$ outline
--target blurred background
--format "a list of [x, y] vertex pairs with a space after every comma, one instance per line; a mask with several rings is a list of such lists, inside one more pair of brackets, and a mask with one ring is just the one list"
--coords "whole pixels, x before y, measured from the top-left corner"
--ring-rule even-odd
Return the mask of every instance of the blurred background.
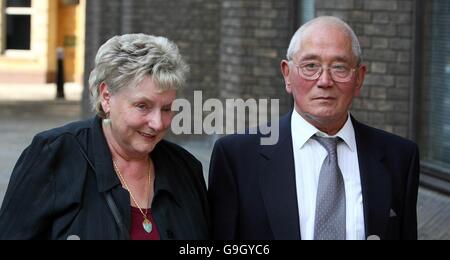
[[[3, 198], [13, 167], [21, 152], [38, 132], [94, 115], [90, 111], [87, 82], [97, 50], [106, 40], [115, 35], [140, 32], [168, 37], [177, 43], [183, 55], [191, 66], [191, 76], [180, 96], [192, 100], [194, 91], [202, 91], [204, 100], [209, 98], [280, 99], [280, 111], [283, 115], [292, 108], [292, 100], [285, 92], [279, 64], [284, 57], [291, 37], [300, 25], [316, 16], [331, 15], [340, 17], [353, 27], [362, 44], [364, 60], [369, 69], [362, 95], [354, 102], [352, 113], [360, 121], [416, 141], [421, 148], [421, 186], [418, 206], [420, 239], [450, 239], [450, 1], [442, 0], [171, 0], [0, 0], [0, 204]], [[184, 146], [202, 161], [206, 179], [212, 146], [219, 136], [176, 136], [170, 133], [168, 138]]]

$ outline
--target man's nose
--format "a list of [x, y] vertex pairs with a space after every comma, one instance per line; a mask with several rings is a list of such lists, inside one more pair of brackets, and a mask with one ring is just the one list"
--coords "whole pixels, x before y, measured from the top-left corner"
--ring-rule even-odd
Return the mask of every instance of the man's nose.
[[330, 73], [331, 73], [329, 69], [328, 68], [324, 68], [321, 75], [320, 76], [318, 80], [318, 86], [321, 87], [331, 87], [333, 84], [333, 80]]

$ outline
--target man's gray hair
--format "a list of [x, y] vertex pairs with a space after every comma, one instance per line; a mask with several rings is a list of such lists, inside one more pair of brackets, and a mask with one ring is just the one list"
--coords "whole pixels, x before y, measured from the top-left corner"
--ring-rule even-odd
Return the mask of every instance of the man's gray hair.
[[181, 56], [177, 46], [172, 42], [166, 38], [142, 34], [127, 34], [113, 37], [100, 47], [95, 59], [95, 66], [90, 75], [89, 80], [89, 88], [91, 95], [91, 101], [92, 107], [100, 117], [105, 118], [105, 113], [102, 108], [99, 87], [102, 83], [106, 83], [110, 92], [114, 94], [121, 89], [125, 87], [136, 87], [148, 76], [152, 77], [157, 87], [161, 90], [176, 90], [180, 88], [184, 85], [189, 68]]
[[322, 23], [329, 24], [341, 27], [344, 31], [348, 34], [352, 41], [352, 49], [354, 54], [357, 59], [358, 64], [362, 64], [362, 52], [359, 40], [352, 28], [348, 24], [342, 20], [336, 17], [330, 16], [322, 16], [311, 20], [300, 27], [294, 35], [291, 40], [287, 54], [287, 60], [289, 61], [293, 60], [294, 56], [300, 51], [301, 45], [305, 31], [311, 26], [317, 23]]

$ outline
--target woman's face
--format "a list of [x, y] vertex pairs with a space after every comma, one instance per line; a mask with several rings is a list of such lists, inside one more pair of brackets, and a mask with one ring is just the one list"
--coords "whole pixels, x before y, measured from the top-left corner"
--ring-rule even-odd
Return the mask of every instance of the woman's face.
[[109, 113], [111, 121], [110, 128], [110, 138], [109, 142], [117, 152], [123, 156], [130, 157], [138, 157], [147, 156], [163, 138], [168, 128], [170, 127], [173, 116], [171, 109], [172, 103], [176, 97], [176, 90], [160, 91], [151, 77], [146, 77], [136, 88], [130, 87], [121, 88], [117, 93], [112, 94], [108, 91], [107, 87], [104, 83], [100, 88], [102, 96], [102, 105], [105, 112]]

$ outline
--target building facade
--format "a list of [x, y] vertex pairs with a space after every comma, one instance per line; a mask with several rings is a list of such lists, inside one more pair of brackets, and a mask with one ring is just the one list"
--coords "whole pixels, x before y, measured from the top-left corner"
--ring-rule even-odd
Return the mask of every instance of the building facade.
[[188, 86], [181, 95], [191, 98], [195, 90], [203, 91], [203, 98], [255, 98], [280, 99], [280, 112], [284, 113], [292, 109], [292, 99], [286, 94], [280, 70], [280, 61], [285, 58], [289, 41], [296, 29], [304, 22], [316, 16], [329, 15], [340, 17], [353, 27], [363, 47], [364, 62], [369, 69], [361, 96], [355, 100], [352, 112], [357, 119], [365, 123], [414, 140], [420, 144], [422, 155], [423, 176], [422, 183], [449, 193], [450, 173], [450, 17], [450, 3], [445, 0], [269, 0], [142, 0], [138, 1], [118, 0], [87, 1], [86, 17], [87, 21], [84, 105], [84, 116], [89, 114], [87, 79], [92, 68], [94, 56], [100, 45], [113, 35], [138, 32], [165, 36], [175, 41], [191, 66], [192, 71]]
[[64, 48], [64, 68], [66, 81], [73, 81], [82, 82], [84, 67], [84, 32], [85, 0], [0, 0], [0, 83], [41, 83], [54, 82], [57, 68], [57, 48]]

